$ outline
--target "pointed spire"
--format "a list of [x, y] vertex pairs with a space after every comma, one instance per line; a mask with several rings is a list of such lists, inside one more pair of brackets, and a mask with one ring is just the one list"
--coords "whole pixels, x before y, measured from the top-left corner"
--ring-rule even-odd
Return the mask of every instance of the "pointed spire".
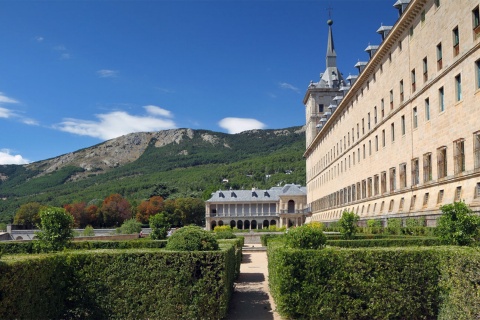
[[329, 26], [328, 42], [327, 45], [326, 64], [327, 68], [332, 67], [336, 67], [336, 54], [335, 50], [334, 45], [332, 30], [332, 26], [333, 22], [332, 20], [328, 20], [327, 23]]

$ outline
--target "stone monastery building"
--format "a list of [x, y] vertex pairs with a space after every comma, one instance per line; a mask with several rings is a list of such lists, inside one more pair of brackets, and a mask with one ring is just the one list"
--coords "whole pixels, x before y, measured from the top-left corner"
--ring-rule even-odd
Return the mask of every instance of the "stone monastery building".
[[442, 205], [462, 200], [475, 211], [480, 212], [480, 0], [399, 0], [393, 5], [401, 13], [394, 26], [379, 26], [379, 45], [370, 45], [365, 49], [370, 60], [356, 64], [360, 74], [343, 79], [336, 65], [336, 55], [332, 32], [333, 21], [328, 21], [329, 30], [325, 71], [317, 83], [310, 83], [304, 98], [306, 109], [306, 137], [307, 201], [313, 215], [306, 220], [327, 222], [338, 220], [344, 210], [354, 211], [364, 220], [392, 217], [425, 216], [428, 224], [433, 225]]
[[306, 188], [292, 184], [287, 184], [282, 187], [274, 187], [267, 190], [238, 190], [218, 191], [212, 194], [212, 197], [206, 201], [206, 226], [207, 230], [213, 230], [215, 226], [228, 225], [242, 230], [246, 230], [267, 228], [272, 225], [280, 227], [284, 226], [288, 227], [302, 225], [306, 219]]

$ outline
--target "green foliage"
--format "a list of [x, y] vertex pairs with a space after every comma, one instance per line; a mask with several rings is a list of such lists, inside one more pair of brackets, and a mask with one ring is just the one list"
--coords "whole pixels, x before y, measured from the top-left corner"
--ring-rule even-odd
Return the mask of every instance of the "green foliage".
[[116, 229], [116, 232], [122, 234], [131, 234], [140, 233], [142, 229], [142, 225], [140, 222], [136, 221], [137, 220], [133, 218], [125, 221], [124, 222], [120, 227]]
[[222, 226], [217, 226], [214, 228], [214, 232], [216, 239], [232, 239], [236, 238], [236, 236], [233, 232], [232, 228], [230, 226], [226, 225]]
[[359, 219], [359, 216], [352, 211], [351, 212], [346, 210], [342, 213], [342, 216], [339, 221], [340, 228], [340, 232], [341, 232], [345, 239], [349, 239], [353, 237], [355, 234], [357, 229], [357, 225], [356, 225]]
[[480, 251], [470, 248], [437, 247], [381, 248], [346, 249], [330, 248], [314, 251], [286, 249], [279, 240], [270, 242], [268, 249], [268, 259], [270, 291], [275, 300], [278, 312], [285, 318], [292, 319], [419, 319], [476, 319], [480, 314], [480, 306], [478, 297], [480, 266]]
[[403, 237], [401, 238], [390, 238], [368, 239], [346, 240], [327, 240], [327, 245], [329, 246], [349, 248], [376, 247], [396, 247], [419, 246], [438, 246], [442, 244], [441, 240], [436, 237]]
[[60, 250], [66, 247], [73, 237], [73, 230], [72, 230], [74, 221], [73, 217], [62, 208], [51, 207], [47, 207], [40, 210], [40, 218], [41, 222], [39, 227], [41, 231], [35, 233], [37, 238], [39, 239], [35, 244], [45, 251], [55, 251]]
[[[225, 318], [232, 292], [238, 258], [233, 243], [222, 243], [222, 250], [211, 252], [190, 252], [186, 253], [152, 249], [111, 250], [67, 252], [18, 258], [9, 255], [0, 262], [0, 290], [1, 294], [0, 319], [186, 319], [220, 319]], [[161, 241], [148, 241], [153, 244]]]
[[279, 234], [281, 233], [273, 234], [269, 233], [267, 234], [262, 234], [260, 237], [261, 242], [262, 246], [266, 247], [267, 246], [269, 241], [272, 239], [283, 237], [285, 234], [283, 233]]
[[389, 234], [397, 235], [401, 234], [402, 226], [402, 219], [400, 218], [389, 218], [387, 219], [387, 223], [386, 232]]
[[285, 245], [291, 248], [306, 249], [321, 249], [325, 247], [326, 239], [325, 235], [323, 233], [322, 229], [317, 226], [312, 226], [309, 224], [294, 228], [290, 228], [286, 233], [285, 238]]
[[0, 223], [0, 231], [6, 231], [7, 228], [7, 224], [5, 223]]
[[93, 236], [95, 235], [94, 230], [94, 228], [90, 225], [88, 225], [88, 227], [87, 225], [82, 233], [83, 236]]
[[20, 206], [20, 207], [16, 212], [13, 224], [22, 225], [28, 228], [33, 228], [40, 223], [40, 218], [39, 214], [41, 209], [45, 207], [40, 204], [41, 203], [35, 202], [30, 202], [32, 203], [27, 203]]
[[165, 213], [159, 213], [150, 217], [149, 222], [150, 227], [152, 230], [150, 234], [150, 237], [154, 240], [161, 240], [166, 239], [168, 231], [171, 225], [167, 218], [166, 219]]
[[183, 251], [209, 251], [218, 249], [218, 243], [214, 235], [211, 233], [202, 229], [202, 228], [195, 226], [187, 226], [179, 229], [170, 236], [167, 243], [166, 249], [170, 250]]
[[475, 215], [469, 207], [464, 202], [455, 202], [452, 204], [445, 205], [441, 207], [442, 214], [437, 223], [436, 233], [446, 244], [459, 245], [469, 245], [478, 240], [480, 233], [480, 217]]

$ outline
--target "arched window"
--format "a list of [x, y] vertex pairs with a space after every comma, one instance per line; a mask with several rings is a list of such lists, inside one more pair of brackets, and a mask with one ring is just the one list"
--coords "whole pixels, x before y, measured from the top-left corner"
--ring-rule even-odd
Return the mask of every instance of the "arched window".
[[288, 203], [288, 213], [295, 213], [295, 202], [293, 200], [289, 200]]

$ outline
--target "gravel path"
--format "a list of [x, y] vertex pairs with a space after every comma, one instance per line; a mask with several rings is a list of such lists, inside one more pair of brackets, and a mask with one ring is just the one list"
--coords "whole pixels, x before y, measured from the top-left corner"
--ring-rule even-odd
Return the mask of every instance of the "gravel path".
[[227, 320], [238, 320], [242, 319], [249, 320], [283, 320], [275, 311], [275, 305], [273, 300], [269, 293], [268, 284], [268, 269], [267, 256], [265, 251], [244, 251], [239, 278], [236, 282]]

